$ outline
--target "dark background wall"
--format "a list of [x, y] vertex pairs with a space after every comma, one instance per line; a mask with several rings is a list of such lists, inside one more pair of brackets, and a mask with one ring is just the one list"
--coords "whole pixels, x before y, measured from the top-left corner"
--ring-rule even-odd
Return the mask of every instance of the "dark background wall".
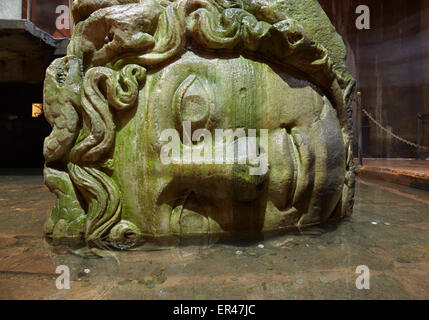
[[[64, 52], [62, 48], [67, 41], [55, 40], [42, 31], [48, 32], [54, 37], [64, 37], [71, 33], [60, 34], [66, 30], [56, 30], [56, 20], [59, 15], [56, 11], [56, 6], [68, 4], [69, 0], [32, 0], [32, 7], [31, 20], [34, 25], [26, 25], [17, 21], [3, 21], [0, 25], [0, 152], [0, 168], [42, 168], [44, 161], [42, 152], [44, 138], [50, 134], [51, 129], [43, 115], [37, 118], [32, 118], [32, 103], [43, 103], [43, 82], [46, 68], [53, 60]], [[23, 0], [22, 17], [27, 18], [27, 0]]]
[[42, 153], [44, 138], [50, 134], [50, 126], [44, 117], [32, 118], [32, 102], [42, 102], [42, 84], [33, 84], [17, 83], [15, 84], [0, 84], [0, 91], [2, 95], [0, 102], [0, 148], [1, 152], [0, 163], [0, 168], [42, 168], [44, 162]]
[[[363, 106], [380, 122], [391, 129], [400, 136], [415, 142], [417, 138], [417, 113], [429, 113], [429, 0], [380, 0], [376, 1], [364, 0], [318, 0], [339, 32], [343, 36], [349, 51], [348, 64], [358, 83], [358, 88], [362, 93]], [[364, 152], [367, 157], [393, 157], [414, 158], [416, 154], [416, 149], [393, 139], [381, 130], [377, 128], [365, 118], [364, 139]], [[354, 24], [358, 16], [355, 12], [357, 5], [367, 5], [370, 9], [371, 25], [369, 30], [358, 30]], [[429, 123], [426, 123], [425, 145], [429, 146]], [[425, 151], [424, 156], [429, 157], [429, 153]]]

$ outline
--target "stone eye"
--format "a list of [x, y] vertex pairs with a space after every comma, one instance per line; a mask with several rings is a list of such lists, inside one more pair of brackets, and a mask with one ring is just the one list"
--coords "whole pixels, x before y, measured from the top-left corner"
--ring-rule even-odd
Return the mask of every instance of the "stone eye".
[[211, 100], [209, 94], [209, 89], [204, 79], [201, 79], [195, 75], [190, 75], [185, 81], [184, 80], [176, 91], [173, 104], [174, 112], [176, 120], [176, 125], [178, 128], [182, 128], [182, 124], [185, 120], [191, 122], [192, 130], [203, 128], [205, 128], [210, 115], [210, 110]]

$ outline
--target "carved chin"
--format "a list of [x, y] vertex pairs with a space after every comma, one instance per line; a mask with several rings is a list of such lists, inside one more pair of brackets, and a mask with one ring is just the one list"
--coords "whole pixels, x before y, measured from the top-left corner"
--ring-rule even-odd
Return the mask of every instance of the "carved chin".
[[[184, 57], [160, 71], [149, 75], [135, 116], [118, 132], [115, 150], [116, 176], [125, 200], [125, 208], [130, 208], [128, 212], [143, 229], [143, 233], [160, 235], [172, 233], [183, 236], [215, 233], [234, 234], [238, 233], [251, 234], [319, 223], [328, 219], [340, 201], [345, 181], [346, 149], [341, 128], [334, 109], [328, 99], [315, 87], [306, 82], [275, 71], [268, 65], [240, 57], [227, 59], [206, 59], [189, 52]], [[249, 175], [249, 164], [193, 164], [173, 163], [165, 166], [160, 159], [160, 152], [164, 143], [160, 138], [163, 130], [174, 128], [182, 135], [182, 121], [189, 121], [193, 130], [204, 128], [214, 134], [215, 129], [268, 129], [268, 171], [261, 175]], [[131, 144], [126, 142], [130, 135], [135, 137]], [[186, 112], [191, 107], [195, 109], [193, 113]], [[136, 163], [136, 166], [128, 166], [129, 162]]]

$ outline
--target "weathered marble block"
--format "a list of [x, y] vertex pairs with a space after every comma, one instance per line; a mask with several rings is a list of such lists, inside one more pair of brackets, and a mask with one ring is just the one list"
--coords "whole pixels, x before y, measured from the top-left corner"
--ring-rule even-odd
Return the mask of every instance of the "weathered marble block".
[[101, 244], [125, 248], [147, 241], [166, 241], [176, 243], [195, 237], [205, 239], [255, 237], [341, 219], [352, 212], [355, 179], [352, 151], [350, 100], [355, 84], [345, 65], [345, 46], [316, 0], [177, 0], [78, 0], [73, 3], [74, 30], [66, 58], [56, 59], [47, 70], [44, 91], [45, 115], [54, 129], [43, 145], [46, 164], [44, 171], [46, 186], [57, 195], [57, 202], [45, 226], [46, 236], [56, 239], [81, 239], [92, 245]]

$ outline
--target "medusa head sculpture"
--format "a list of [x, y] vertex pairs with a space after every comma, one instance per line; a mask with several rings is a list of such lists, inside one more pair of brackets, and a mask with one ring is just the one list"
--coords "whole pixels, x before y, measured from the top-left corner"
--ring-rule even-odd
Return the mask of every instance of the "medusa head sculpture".
[[73, 3], [74, 31], [65, 57], [55, 60], [47, 70], [44, 91], [45, 114], [54, 130], [44, 143], [45, 183], [58, 198], [45, 227], [46, 236], [56, 239], [81, 239], [90, 244], [101, 242], [120, 248], [127, 248], [145, 241], [179, 243], [187, 239], [206, 239], [256, 237], [341, 219], [352, 212], [355, 179], [352, 153], [350, 100], [355, 84], [345, 65], [345, 45], [316, 0], [78, 0]]

